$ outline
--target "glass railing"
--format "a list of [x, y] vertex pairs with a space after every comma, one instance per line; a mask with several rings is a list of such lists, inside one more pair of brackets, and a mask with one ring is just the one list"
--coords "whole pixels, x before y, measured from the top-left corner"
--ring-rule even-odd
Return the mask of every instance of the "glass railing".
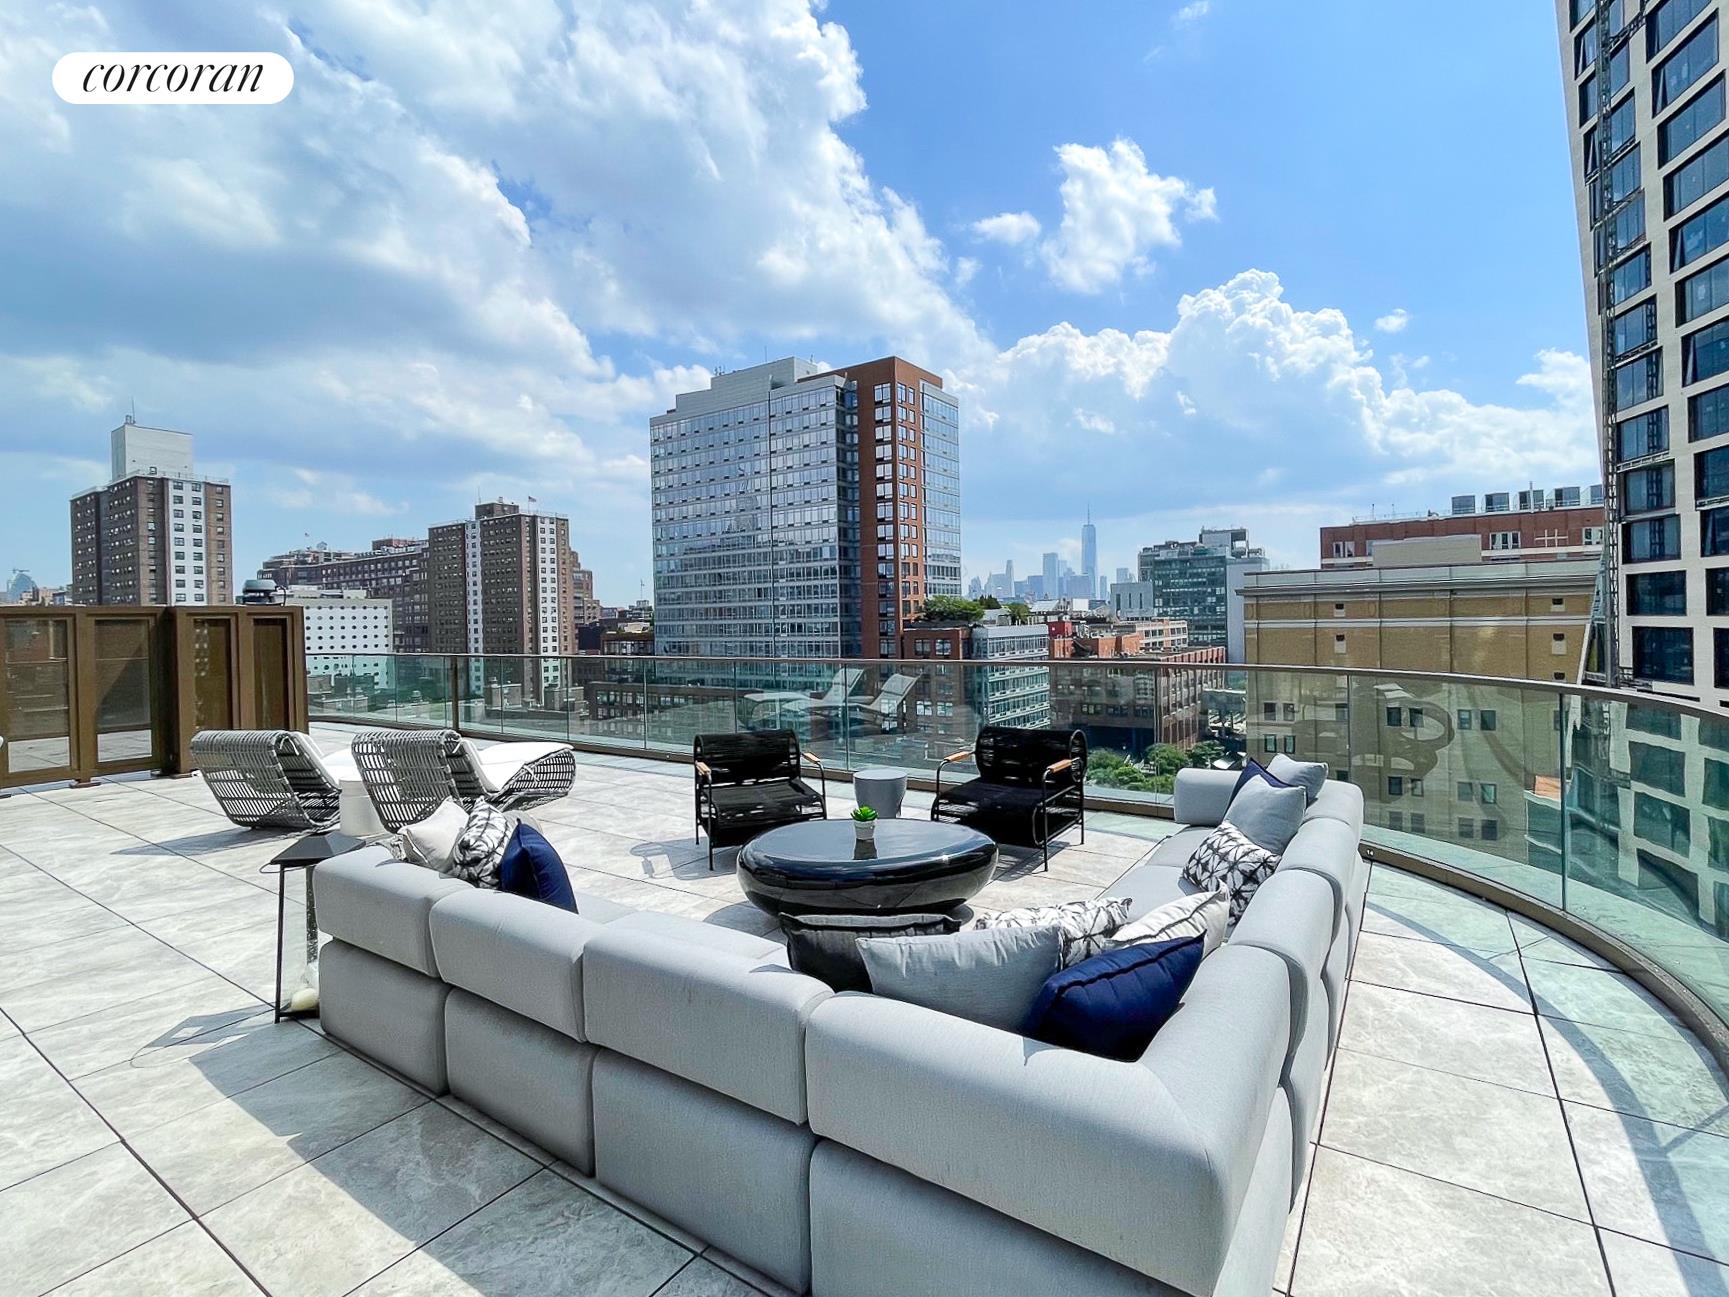
[[687, 754], [697, 733], [787, 729], [834, 771], [889, 764], [928, 777], [947, 755], [968, 749], [982, 725], [1080, 728], [1089, 737], [1089, 793], [1129, 809], [1157, 810], [1184, 766], [1233, 765], [1279, 753], [1321, 762], [1365, 792], [1367, 844], [1422, 858], [1528, 896], [1594, 926], [1639, 953], [1729, 1020], [1729, 719], [1658, 699], [1556, 684], [1383, 672], [1104, 660], [837, 661], [623, 657], [317, 656], [308, 658], [309, 707], [315, 719], [456, 727], [476, 737], [557, 739], [627, 751]]

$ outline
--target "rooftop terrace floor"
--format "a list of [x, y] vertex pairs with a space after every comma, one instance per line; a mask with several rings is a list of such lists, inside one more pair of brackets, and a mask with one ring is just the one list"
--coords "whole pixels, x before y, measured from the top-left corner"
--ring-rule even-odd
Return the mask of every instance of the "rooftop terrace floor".
[[[198, 780], [137, 780], [19, 794], [0, 802], [0, 1294], [317, 1294], [581, 1294], [629, 1297], [742, 1297], [775, 1289], [671, 1226], [611, 1200], [605, 1190], [450, 1098], [432, 1099], [327, 1040], [312, 1025], [270, 1024], [276, 911], [274, 880], [257, 872], [285, 839], [232, 827]], [[1686, 1030], [1628, 978], [1521, 917], [1410, 875], [1377, 866], [1310, 1179], [1292, 1216], [1276, 1288], [1295, 1297], [1539, 1297], [1729, 1297], [1729, 1084]], [[640, 759], [581, 754], [574, 795], [533, 813], [570, 864], [579, 891], [764, 933], [770, 922], [742, 899], [725, 852], [712, 875], [691, 836], [689, 769]], [[1098, 894], [1174, 827], [1151, 819], [1091, 816], [1086, 844], [1054, 853], [1048, 874], [1018, 852], [978, 902], [987, 909]], [[318, 726], [326, 749], [346, 743], [348, 730]], [[850, 808], [850, 785], [831, 785], [832, 810]]]

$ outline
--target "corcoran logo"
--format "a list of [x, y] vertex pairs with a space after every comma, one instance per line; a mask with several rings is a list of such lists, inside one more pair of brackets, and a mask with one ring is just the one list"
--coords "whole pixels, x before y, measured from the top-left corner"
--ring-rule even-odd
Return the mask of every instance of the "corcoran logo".
[[274, 104], [283, 100], [293, 87], [293, 69], [280, 54], [266, 52], [77, 52], [62, 56], [53, 70], [52, 83], [61, 100], [75, 104]]

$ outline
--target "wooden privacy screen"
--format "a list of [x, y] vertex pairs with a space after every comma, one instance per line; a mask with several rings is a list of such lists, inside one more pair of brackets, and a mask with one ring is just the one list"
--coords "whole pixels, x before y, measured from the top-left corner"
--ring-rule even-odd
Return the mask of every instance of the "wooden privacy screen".
[[97, 775], [149, 770], [167, 773], [190, 772], [190, 738], [202, 728], [307, 728], [302, 609], [285, 606], [166, 607], [109, 605], [88, 607], [0, 608], [0, 787], [65, 780], [86, 781]]

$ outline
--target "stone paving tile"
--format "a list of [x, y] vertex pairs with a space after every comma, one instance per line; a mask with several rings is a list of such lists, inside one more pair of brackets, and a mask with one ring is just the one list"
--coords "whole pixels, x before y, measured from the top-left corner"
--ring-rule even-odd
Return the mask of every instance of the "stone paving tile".
[[1491, 957], [1443, 944], [1365, 932], [1360, 936], [1352, 972], [1352, 980], [1506, 1009], [1530, 1011], [1530, 995], [1523, 970], [1517, 958]]
[[1292, 1297], [1447, 1297], [1486, 1293], [1499, 1297], [1609, 1297], [1610, 1290], [1592, 1228], [1586, 1224], [1427, 1177], [1323, 1148], [1317, 1153], [1291, 1291]]
[[0, 1140], [0, 1188], [10, 1186], [115, 1142], [114, 1133], [66, 1084], [24, 1037], [14, 1036], [0, 1041]]
[[53, 1297], [195, 1297], [257, 1297], [258, 1289], [204, 1229], [190, 1221], [175, 1228], [53, 1290]]
[[1569, 1103], [1566, 1110], [1595, 1219], [1604, 1228], [1695, 1253], [1729, 1265], [1729, 1138]]
[[1343, 1050], [1336, 1055], [1333, 1081], [1320, 1134], [1321, 1145], [1560, 1215], [1587, 1221], [1586, 1202], [1558, 1099]]
[[30, 1039], [65, 1077], [75, 1078], [124, 1062], [140, 1052], [180, 1042], [270, 1010], [255, 997], [212, 973], [204, 973], [201, 977], [121, 1005], [37, 1031]]
[[1339, 1041], [1340, 1047], [1471, 1078], [1544, 1094], [1554, 1094], [1554, 1084], [1535, 1017], [1529, 1013], [1489, 1007], [1361, 982], [1353, 986]]
[[187, 1221], [186, 1214], [145, 1168], [120, 1145], [112, 1145], [0, 1191], [0, 1272], [8, 1292], [23, 1297], [43, 1293]]
[[1606, 1230], [1600, 1234], [1617, 1297], [1729, 1297], [1729, 1267], [1706, 1259]]

